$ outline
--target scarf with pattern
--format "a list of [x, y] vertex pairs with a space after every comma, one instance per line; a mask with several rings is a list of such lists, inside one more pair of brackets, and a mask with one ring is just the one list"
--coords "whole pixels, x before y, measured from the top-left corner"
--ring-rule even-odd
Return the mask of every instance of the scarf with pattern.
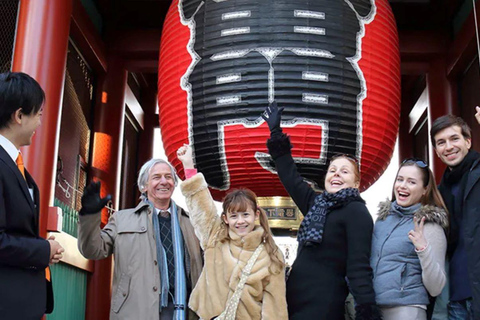
[[356, 188], [344, 188], [334, 193], [330, 193], [326, 191], [316, 197], [313, 205], [303, 220], [299, 229], [297, 239], [300, 245], [299, 247], [308, 242], [321, 243], [322, 241], [325, 224], [327, 215], [334, 209], [344, 206], [352, 201], [360, 201], [365, 203], [363, 199], [360, 196], [359, 190]]
[[[185, 262], [183, 238], [177, 214], [177, 205], [171, 200], [170, 212], [171, 218], [172, 241], [173, 245], [175, 270], [175, 280], [174, 289], [175, 293], [173, 298], [174, 306], [174, 320], [185, 320], [187, 316], [187, 281], [185, 271]], [[155, 214], [152, 218], [153, 225], [156, 237], [157, 258], [161, 281], [160, 300], [160, 313], [161, 309], [168, 306], [168, 293], [169, 289], [168, 264], [165, 250], [161, 241], [158, 218]], [[153, 207], [153, 205], [146, 199], [145, 201]], [[152, 208], [154, 213], [155, 208]]]

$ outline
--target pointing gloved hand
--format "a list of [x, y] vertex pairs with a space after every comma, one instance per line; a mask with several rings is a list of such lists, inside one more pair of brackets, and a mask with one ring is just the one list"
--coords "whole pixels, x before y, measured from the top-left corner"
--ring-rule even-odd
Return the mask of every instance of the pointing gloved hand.
[[98, 180], [97, 182], [91, 182], [85, 189], [81, 199], [82, 207], [79, 213], [81, 215], [94, 214], [100, 212], [111, 199], [111, 195], [107, 195], [106, 197], [102, 198], [100, 196], [100, 190], [101, 184]]
[[267, 123], [269, 128], [272, 135], [278, 133], [282, 134], [282, 130], [280, 126], [282, 113], [284, 109], [282, 106], [282, 108], [278, 108], [276, 103], [274, 100], [265, 110], [263, 114], [262, 112], [262, 117]]

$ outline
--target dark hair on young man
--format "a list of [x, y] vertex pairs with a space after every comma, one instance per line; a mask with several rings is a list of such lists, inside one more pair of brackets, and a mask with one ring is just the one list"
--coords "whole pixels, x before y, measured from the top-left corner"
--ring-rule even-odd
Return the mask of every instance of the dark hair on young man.
[[460, 117], [452, 115], [446, 115], [438, 118], [434, 121], [431, 128], [430, 133], [431, 142], [434, 148], [436, 147], [435, 139], [435, 135], [441, 131], [449, 127], [453, 126], [457, 126], [461, 128], [461, 133], [465, 139], [471, 139], [471, 130], [467, 123]]
[[38, 82], [28, 75], [21, 72], [6, 72], [0, 74], [0, 129], [7, 127], [13, 115], [17, 109], [21, 108], [21, 112], [26, 115], [35, 114], [40, 110], [45, 100], [45, 94]]

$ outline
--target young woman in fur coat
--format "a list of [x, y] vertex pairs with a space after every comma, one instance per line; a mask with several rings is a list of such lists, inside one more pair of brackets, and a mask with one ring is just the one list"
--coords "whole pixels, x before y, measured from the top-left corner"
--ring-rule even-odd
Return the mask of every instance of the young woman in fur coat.
[[287, 300], [290, 319], [296, 320], [313, 319], [344, 320], [345, 301], [350, 289], [355, 300], [357, 320], [381, 319], [375, 301], [370, 264], [370, 255], [373, 226], [373, 220], [359, 194], [360, 175], [358, 162], [354, 157], [347, 155], [339, 155], [330, 159], [324, 183], [325, 192], [318, 194], [306, 183], [299, 173], [291, 153], [291, 146], [289, 137], [282, 133], [280, 126], [282, 109], [277, 108], [276, 103], [272, 103], [263, 115], [271, 131], [271, 137], [267, 142], [268, 149], [275, 163], [279, 178], [287, 191], [305, 217], [298, 232], [299, 249], [287, 282]]
[[[177, 150], [177, 156], [184, 166], [186, 179], [181, 185], [181, 191], [185, 197], [190, 214], [190, 220], [204, 252], [205, 264], [199, 280], [190, 297], [189, 306], [202, 319], [214, 319], [228, 310], [220, 319], [284, 320], [288, 319], [285, 292], [285, 276], [283, 255], [274, 242], [265, 211], [258, 206], [255, 194], [247, 189], [237, 189], [228, 193], [223, 202], [223, 213], [219, 216], [203, 175], [194, 169], [191, 146], [185, 145]], [[236, 291], [241, 295], [237, 306], [231, 301], [241, 277], [249, 260], [261, 244], [263, 245], [243, 288]], [[260, 225], [255, 224], [256, 219], [260, 221]]]
[[447, 244], [446, 235], [448, 224], [448, 218], [446, 208], [439, 192], [432, 172], [423, 160], [415, 159], [406, 159], [399, 168], [393, 188], [392, 202], [387, 201], [379, 205], [380, 211], [375, 225], [372, 246], [371, 266], [374, 272], [374, 285], [377, 303], [381, 308], [384, 320], [401, 320], [405, 319], [418, 320], [427, 319], [426, 309], [429, 302], [429, 294], [434, 297], [440, 294], [446, 282], [446, 276], [444, 268]]

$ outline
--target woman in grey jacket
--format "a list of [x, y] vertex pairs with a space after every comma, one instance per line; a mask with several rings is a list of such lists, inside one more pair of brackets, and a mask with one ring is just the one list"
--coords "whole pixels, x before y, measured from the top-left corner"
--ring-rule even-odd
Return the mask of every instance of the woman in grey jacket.
[[374, 288], [376, 295], [376, 302], [381, 308], [384, 320], [401, 320], [405, 319], [418, 320], [426, 320], [426, 309], [429, 302], [428, 294], [435, 296], [440, 294], [446, 282], [446, 276], [444, 268], [447, 242], [445, 233], [448, 227], [448, 217], [445, 205], [437, 189], [433, 174], [424, 161], [416, 159], [406, 159], [401, 165], [397, 173], [392, 195], [392, 202], [387, 201], [380, 204], [378, 218], [375, 224], [372, 245], [371, 264], [374, 274]]

